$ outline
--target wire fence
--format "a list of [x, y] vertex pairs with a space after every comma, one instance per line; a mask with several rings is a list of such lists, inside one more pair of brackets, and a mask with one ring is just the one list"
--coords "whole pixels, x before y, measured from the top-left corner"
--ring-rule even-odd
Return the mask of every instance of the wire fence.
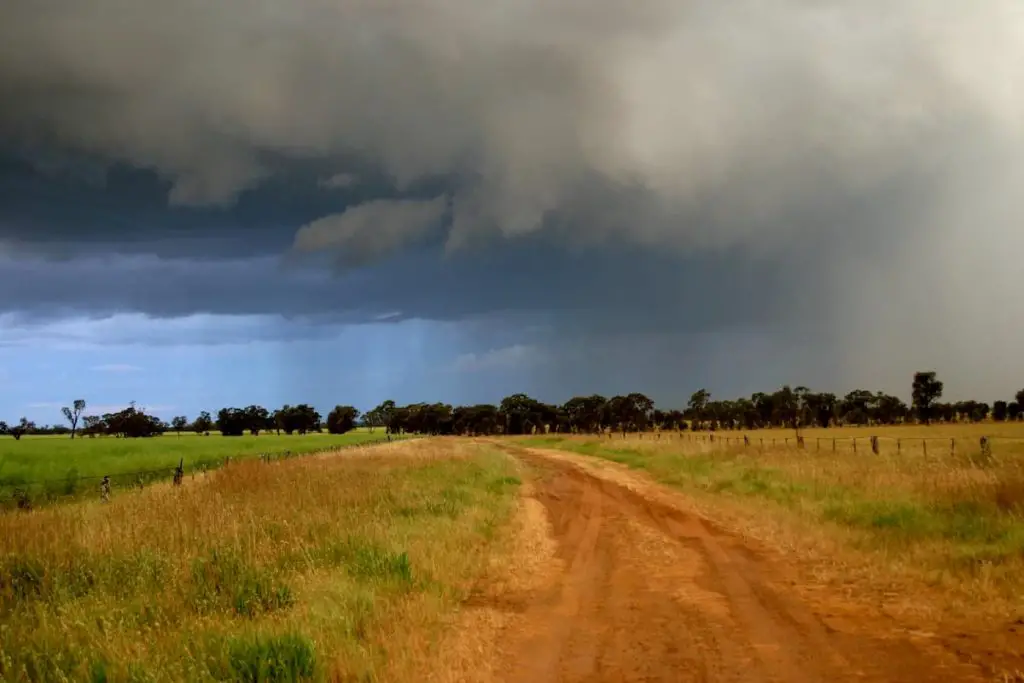
[[382, 438], [346, 445], [336, 445], [313, 450], [292, 451], [287, 450], [204, 459], [186, 463], [182, 457], [177, 464], [161, 468], [100, 474], [79, 475], [75, 469], [62, 477], [30, 480], [15, 476], [0, 480], [0, 510], [9, 511], [14, 509], [29, 510], [39, 505], [80, 497], [96, 497], [107, 502], [115, 491], [125, 491], [142, 489], [155, 483], [171, 480], [174, 485], [180, 485], [187, 475], [192, 479], [241, 460], [258, 460], [266, 463], [293, 458], [320, 455], [339, 451], [391, 442], [391, 439]]
[[1014, 444], [1024, 455], [1024, 438], [981, 436], [973, 437], [929, 437], [876, 435], [836, 437], [800, 436], [765, 436], [745, 434], [735, 435], [725, 435], [713, 432], [703, 433], [665, 431], [649, 433], [608, 433], [609, 440], [634, 437], [641, 439], [656, 440], [667, 439], [725, 447], [788, 448], [817, 452], [839, 452], [868, 453], [878, 455], [884, 452], [895, 453], [917, 450], [937, 455], [945, 453], [952, 455], [965, 451], [969, 453], [989, 457], [997, 450], [1004, 451]]

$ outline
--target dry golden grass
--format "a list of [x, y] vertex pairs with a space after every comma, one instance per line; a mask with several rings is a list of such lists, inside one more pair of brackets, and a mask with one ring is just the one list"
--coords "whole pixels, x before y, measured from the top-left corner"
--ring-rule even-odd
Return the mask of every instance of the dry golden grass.
[[[769, 430], [748, 433], [750, 446], [743, 445], [742, 432], [719, 432], [711, 442], [709, 436], [666, 434], [606, 438], [542, 436], [522, 440], [531, 445], [566, 450], [620, 463], [688, 492], [711, 519], [725, 519], [748, 534], [814, 559], [820, 580], [834, 587], [862, 578], [877, 586], [888, 585], [889, 600], [908, 610], [928, 611], [932, 618], [1015, 618], [1024, 613], [1024, 443], [1010, 440], [1024, 433], [1019, 425], [984, 425], [804, 430], [805, 449], [796, 448], [793, 431]], [[978, 439], [993, 433], [1004, 438], [992, 440], [992, 457], [983, 457]], [[873, 455], [869, 440], [871, 435], [889, 437]], [[856, 453], [850, 441], [839, 441], [833, 452], [830, 439], [859, 439]], [[930, 601], [922, 601], [920, 590], [932, 591]], [[928, 438], [927, 453], [920, 443]]]
[[186, 483], [116, 496], [109, 504], [89, 502], [0, 516], [0, 680], [251, 680], [259, 668], [276, 680], [372, 680], [394, 667], [408, 671], [432, 653], [445, 613], [463, 598], [481, 571], [514, 505], [518, 468], [508, 457], [470, 442], [435, 440], [396, 444], [328, 457], [312, 457], [272, 463], [243, 462]]

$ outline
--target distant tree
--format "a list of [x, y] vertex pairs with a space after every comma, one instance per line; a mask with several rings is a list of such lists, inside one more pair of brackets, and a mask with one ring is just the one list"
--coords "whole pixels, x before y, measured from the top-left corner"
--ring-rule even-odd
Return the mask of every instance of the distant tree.
[[177, 434], [180, 439], [181, 434], [188, 426], [188, 417], [179, 415], [171, 419], [171, 427]]
[[901, 423], [905, 420], [908, 413], [908, 409], [906, 405], [902, 400], [895, 396], [889, 395], [882, 392], [877, 392], [873, 397], [869, 407], [869, 416], [872, 422], [876, 424], [896, 424]]
[[250, 405], [244, 409], [246, 425], [252, 435], [257, 436], [262, 430], [272, 428], [274, 423], [269, 412], [266, 408], [255, 405]]
[[1001, 401], [995, 401], [992, 408], [992, 419], [997, 422], [1002, 422], [1006, 420], [1008, 415], [1008, 402], [1000, 400]]
[[504, 420], [506, 434], [529, 434], [543, 429], [542, 414], [542, 405], [536, 400], [522, 393], [506, 397], [501, 401], [500, 410]]
[[5, 431], [16, 440], [20, 440], [23, 435], [35, 432], [37, 428], [35, 423], [29, 420], [25, 417], [21, 417], [18, 424], [13, 427], [7, 427]]
[[87, 435], [91, 438], [95, 438], [96, 434], [102, 434], [105, 430], [105, 426], [101, 417], [93, 415], [83, 417], [83, 427], [82, 434]]
[[562, 407], [567, 419], [568, 426], [571, 431], [579, 433], [594, 433], [599, 431], [603, 428], [602, 419], [607, 400], [604, 396], [597, 395], [581, 397], [575, 397], [566, 402]]
[[1010, 420], [1019, 420], [1024, 414], [1024, 408], [1020, 402], [1014, 401], [1008, 405], [1007, 411], [1007, 415]]
[[630, 425], [634, 430], [639, 431], [646, 430], [649, 426], [654, 408], [654, 401], [642, 393], [633, 392], [626, 396], [626, 405], [627, 415]]
[[162, 433], [165, 425], [157, 418], [146, 414], [143, 410], [136, 408], [134, 402], [127, 408], [119, 412], [103, 415], [102, 421], [106, 428], [106, 432], [120, 438], [139, 438], [152, 437]]
[[455, 408], [452, 412], [452, 432], [456, 434], [473, 436], [482, 435], [492, 435], [498, 433], [501, 424], [500, 413], [497, 406], [490, 404], [480, 404], [472, 406], [462, 406]]
[[379, 406], [362, 415], [362, 422], [363, 426], [367, 427], [372, 434], [376, 428], [385, 426], [386, 417]]
[[286, 405], [274, 412], [273, 419], [275, 426], [289, 435], [295, 433], [304, 434], [308, 432], [320, 430], [321, 416], [313, 407], [307, 404], [301, 404], [296, 406]]
[[248, 417], [243, 409], [235, 408], [223, 408], [218, 411], [216, 425], [222, 436], [242, 436], [248, 424]]
[[1015, 393], [1014, 397], [1016, 402], [1019, 406], [1024, 406], [1024, 388]]
[[356, 420], [359, 415], [359, 411], [355, 408], [350, 406], [337, 405], [328, 415], [326, 421], [328, 432], [332, 434], [343, 434], [348, 432], [355, 428], [356, 424]]
[[71, 407], [66, 406], [62, 408], [62, 412], [65, 418], [70, 424], [70, 438], [74, 439], [79, 420], [86, 406], [85, 400], [81, 399], [75, 399]]
[[828, 393], [811, 393], [806, 396], [807, 410], [807, 414], [810, 422], [824, 428], [829, 427], [835, 417], [838, 403], [837, 398], [834, 394]]
[[211, 415], [208, 411], [202, 411], [193, 423], [192, 425], [192, 429], [195, 433], [200, 434], [208, 433], [214, 429], [215, 425]]
[[841, 418], [844, 424], [861, 425], [868, 425], [871, 419], [871, 414], [875, 399], [875, 395], [871, 392], [863, 389], [858, 389], [848, 393], [842, 400], [839, 407]]
[[384, 426], [386, 435], [394, 432], [392, 423], [396, 406], [395, 401], [391, 400], [385, 400], [371, 411], [373, 418], [373, 426]]
[[688, 402], [687, 409], [684, 413], [691, 423], [696, 429], [700, 429], [707, 416], [706, 412], [707, 406], [711, 396], [710, 392], [705, 389], [700, 389], [692, 394]]
[[754, 406], [756, 412], [759, 425], [764, 427], [768, 427], [772, 425], [772, 420], [775, 413], [774, 402], [773, 396], [762, 392], [757, 392], [752, 395], [751, 400]]
[[925, 424], [929, 424], [933, 418], [933, 406], [942, 395], [944, 386], [942, 382], [937, 379], [934, 371], [915, 373], [912, 388], [912, 402], [919, 421]]
[[685, 419], [683, 411], [677, 409], [673, 409], [665, 412], [665, 420], [663, 426], [664, 429], [679, 430], [685, 428]]

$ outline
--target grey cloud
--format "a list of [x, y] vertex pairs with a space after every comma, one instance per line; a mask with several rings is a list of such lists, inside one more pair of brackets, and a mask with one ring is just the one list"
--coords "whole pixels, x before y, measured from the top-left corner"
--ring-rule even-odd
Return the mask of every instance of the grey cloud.
[[430, 228], [438, 226], [447, 209], [447, 197], [441, 196], [430, 200], [377, 200], [350, 207], [342, 213], [324, 216], [299, 229], [295, 237], [294, 247], [298, 252], [335, 251], [347, 264], [358, 264], [378, 259], [384, 255], [418, 242]]
[[[795, 337], [813, 340], [805, 362], [843, 377], [885, 379], [923, 360], [970, 375], [980, 327], [1000, 342], [988, 345], [985, 384], [1024, 370], [1024, 329], [1006, 313], [1019, 282], [1024, 161], [1024, 29], [1017, 0], [866, 1], [621, 1], [369, 3], [358, 0], [299, 0], [283, 8], [249, 1], [51, 0], [3, 3], [0, 10], [0, 142], [24, 150], [50, 173], [63, 168], [53, 155], [151, 170], [162, 182], [159, 199], [177, 207], [164, 214], [98, 208], [84, 227], [74, 214], [82, 205], [37, 195], [35, 206], [0, 223], [0, 246], [19, 258], [0, 270], [5, 287], [31, 283], [7, 309], [138, 310], [171, 317], [201, 311], [310, 316], [359, 321], [387, 313], [439, 319], [524, 313], [576, 339], [600, 333], [618, 344], [633, 334], [661, 333], [664, 343], [701, 332], [780, 340], [753, 346], [768, 360]], [[312, 265], [279, 272], [270, 255], [292, 248], [340, 251], [347, 269], [332, 279]], [[175, 260], [101, 265], [76, 259], [85, 243], [135, 253], [157, 238]], [[57, 218], [65, 228], [47, 238], [71, 260], [44, 274], [19, 251]], [[192, 268], [183, 257], [233, 254], [236, 258]], [[137, 194], [110, 171], [105, 186]], [[359, 176], [359, 185], [329, 190], [348, 174]], [[428, 200], [449, 197], [444, 217]], [[398, 221], [395, 206], [421, 207]], [[193, 224], [186, 238], [169, 217]], [[92, 166], [71, 164], [95, 180]], [[310, 194], [282, 192], [296, 184]]]
[[[172, 182], [169, 198], [174, 204], [222, 204], [274, 173], [265, 154], [298, 160], [350, 153], [376, 164], [402, 188], [431, 177], [457, 177], [452, 240], [460, 244], [482, 229], [516, 235], [545, 226], [553, 213], [573, 217], [581, 187], [634, 188], [645, 198], [641, 219], [630, 223], [575, 221], [578, 232], [610, 231], [644, 241], [699, 247], [777, 241], [791, 229], [779, 219], [806, 200], [808, 184], [866, 193], [927, 159], [924, 150], [949, 139], [991, 134], [1000, 142], [1020, 139], [1024, 95], [1003, 85], [1019, 78], [1017, 65], [1024, 62], [1024, 37], [1014, 0], [889, 3], [882, 21], [874, 4], [844, 0], [825, 2], [654, 2], [481, 3], [464, 0], [382, 7], [359, 0], [302, 0], [287, 10], [235, 0], [220, 3], [77, 0], [44, 3], [8, 2], [0, 12], [0, 92], [5, 102], [0, 129], [8, 138], [30, 138], [155, 170]], [[716, 220], [700, 223], [676, 220], [708, 206]]]
[[444, 257], [432, 249], [410, 252], [369, 269], [354, 269], [339, 273], [315, 267], [285, 268], [273, 257], [201, 261], [136, 256], [98, 256], [69, 260], [57, 266], [39, 258], [23, 258], [0, 260], [0, 291], [17, 292], [17, 296], [0, 299], [0, 312], [47, 318], [84, 314], [98, 316], [133, 311], [164, 318], [191, 315], [279, 315], [341, 323], [396, 321], [412, 317], [448, 321], [501, 317], [514, 320], [517, 314], [547, 324], [556, 321], [563, 330], [610, 333], [618, 329], [698, 329], [768, 323], [807, 314], [805, 300], [796, 308], [788, 292], [803, 289], [810, 273], [755, 261], [734, 252], [715, 258], [681, 260], [636, 249], [594, 249], [568, 253], [536, 238], [502, 251], [460, 252]]
[[358, 183], [358, 179], [353, 173], [338, 173], [327, 178], [321, 179], [318, 184], [321, 187], [329, 189], [344, 189], [352, 187]]

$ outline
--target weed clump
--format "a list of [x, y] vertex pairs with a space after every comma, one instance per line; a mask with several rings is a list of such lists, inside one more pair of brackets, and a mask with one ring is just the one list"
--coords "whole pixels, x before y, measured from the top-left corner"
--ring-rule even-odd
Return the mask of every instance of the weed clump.
[[248, 565], [237, 555], [228, 551], [215, 550], [209, 556], [193, 561], [191, 574], [193, 591], [191, 603], [196, 612], [203, 613], [224, 609], [229, 609], [239, 616], [252, 617], [289, 607], [295, 602], [291, 589], [267, 571]]
[[234, 639], [229, 642], [229, 679], [241, 683], [288, 683], [311, 680], [316, 672], [316, 659], [314, 645], [308, 638], [295, 634], [287, 634], [269, 638]]

